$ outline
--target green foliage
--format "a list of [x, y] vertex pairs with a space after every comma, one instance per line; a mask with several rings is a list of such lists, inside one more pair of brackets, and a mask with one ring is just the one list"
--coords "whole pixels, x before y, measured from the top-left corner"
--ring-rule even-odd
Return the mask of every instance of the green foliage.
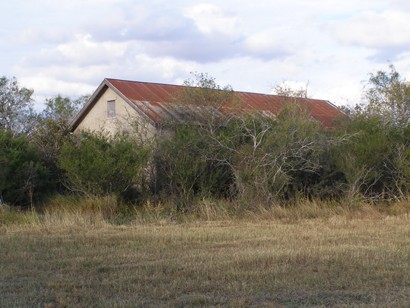
[[[320, 180], [320, 171], [325, 168], [320, 164], [325, 162], [330, 137], [324, 133], [319, 123], [311, 119], [308, 112], [292, 101], [274, 118], [266, 117], [258, 113], [246, 115], [235, 109], [235, 96], [230, 88], [222, 88], [216, 84], [215, 80], [203, 74], [198, 74], [195, 81], [188, 81], [184, 84], [190, 86], [178, 93], [177, 102], [199, 106], [201, 111], [212, 110], [217, 112], [199, 120], [173, 125], [174, 133], [171, 138], [160, 143], [157, 160], [160, 161], [157, 176], [164, 180], [167, 193], [188, 200], [204, 196], [237, 198], [252, 201], [257, 200], [268, 204], [274, 200], [288, 200], [313, 194], [313, 188]], [[222, 108], [227, 103], [233, 112], [227, 116]], [[217, 118], [218, 111], [222, 111]]]
[[336, 168], [344, 175], [346, 187], [345, 188], [346, 197], [351, 201], [358, 198], [364, 197], [370, 200], [382, 200], [403, 199], [408, 195], [410, 181], [409, 172], [410, 160], [409, 151], [410, 139], [407, 130], [397, 126], [392, 126], [388, 123], [379, 115], [371, 115], [364, 113], [357, 115], [347, 123], [343, 130], [336, 132], [348, 136], [345, 142], [332, 148], [332, 159], [335, 163]]
[[349, 119], [345, 119], [340, 122], [337, 128], [333, 133], [339, 137], [344, 136], [344, 142], [333, 146], [329, 158], [329, 166], [333, 166], [335, 173], [339, 175], [338, 180], [335, 186], [339, 187], [349, 202], [353, 202], [359, 199], [365, 199], [369, 201], [388, 200], [403, 200], [408, 196], [410, 184], [409, 169], [410, 162], [409, 158], [410, 138], [409, 132], [410, 128], [410, 87], [408, 82], [401, 77], [392, 64], [389, 72], [379, 71], [375, 74], [371, 74], [364, 95], [367, 105], [357, 105], [347, 111]]
[[37, 200], [44, 196], [50, 189], [53, 185], [49, 182], [48, 171], [43, 164], [35, 148], [31, 146], [25, 136], [21, 136], [15, 137], [10, 131], [0, 130], [0, 201], [13, 205], [28, 205], [32, 206], [33, 201]]
[[362, 116], [358, 116], [350, 121], [345, 132], [341, 131], [339, 133], [346, 133], [349, 138], [345, 143], [333, 147], [332, 152], [332, 157], [335, 162], [335, 167], [343, 173], [346, 184], [344, 190], [348, 199], [351, 201], [363, 193], [378, 180], [379, 174], [377, 168], [382, 164], [387, 144], [385, 136], [381, 132], [379, 126], [380, 122], [378, 118], [369, 118]]
[[217, 84], [215, 79], [206, 74], [202, 73], [193, 73], [194, 79], [189, 79], [184, 82], [185, 88], [181, 93], [178, 93], [175, 99], [182, 104], [190, 104], [198, 106], [216, 107], [217, 108], [221, 107], [224, 103], [228, 102], [233, 98], [234, 94], [233, 89], [229, 85], [222, 87]]
[[41, 118], [35, 129], [31, 134], [30, 139], [33, 144], [37, 148], [42, 160], [49, 171], [51, 177], [56, 184], [59, 191], [61, 191], [62, 187], [61, 183], [63, 178], [62, 172], [57, 164], [63, 144], [70, 139], [70, 129], [65, 123], [57, 122], [52, 119], [46, 118]]
[[281, 83], [283, 84], [277, 85], [273, 88], [273, 92], [275, 95], [293, 98], [299, 97], [300, 98], [308, 98], [308, 82], [304, 87], [300, 87], [296, 88], [289, 85], [285, 83]]
[[62, 97], [61, 94], [46, 100], [46, 107], [39, 117], [37, 124], [30, 137], [31, 141], [36, 145], [46, 166], [50, 172], [50, 174], [57, 185], [59, 191], [64, 190], [61, 184], [63, 177], [61, 170], [57, 165], [58, 158], [59, 158], [61, 149], [64, 143], [69, 140], [71, 131], [70, 130], [70, 121], [78, 111], [80, 107], [84, 104], [87, 97], [85, 96], [73, 100], [67, 97]]
[[36, 117], [32, 107], [32, 98], [33, 90], [25, 88], [20, 88], [16, 78], [9, 79], [4, 76], [0, 78], [0, 129], [10, 131], [14, 134], [26, 133], [30, 132], [34, 125]]
[[156, 176], [167, 195], [168, 194], [176, 196], [184, 206], [188, 205], [194, 197], [200, 198], [205, 197], [221, 197], [227, 194], [232, 177], [228, 168], [217, 161], [217, 154], [212, 146], [209, 136], [205, 134], [203, 128], [194, 124], [180, 124], [175, 127], [173, 135], [168, 139], [161, 142], [156, 152], [155, 159], [157, 167], [157, 172]]
[[379, 71], [375, 74], [370, 74], [370, 76], [365, 95], [368, 102], [366, 112], [371, 114], [380, 116], [386, 124], [402, 127], [410, 126], [410, 85], [406, 80], [402, 78], [393, 65], [390, 65], [390, 72]]
[[306, 112], [297, 105], [289, 105], [282, 110], [275, 119], [269, 118], [256, 114], [251, 116], [239, 118], [229, 124], [226, 131], [221, 136], [220, 143], [231, 152], [232, 158], [230, 164], [234, 172], [239, 193], [247, 197], [258, 198], [269, 202], [274, 199], [287, 199], [292, 198], [308, 184], [306, 175], [314, 174], [318, 168], [318, 162], [321, 151], [321, 130], [319, 124], [311, 119]]
[[149, 157], [149, 148], [139, 144], [132, 139], [126, 134], [120, 134], [110, 137], [103, 133], [82, 132], [69, 142], [65, 142], [61, 150], [58, 165], [65, 173], [67, 180], [66, 184], [70, 190], [88, 195], [101, 195], [99, 196], [114, 194], [119, 195], [124, 193], [134, 185], [140, 184], [143, 169], [146, 165]]
[[65, 123], [68, 125], [69, 123], [79, 110], [85, 103], [88, 99], [88, 96], [83, 96], [76, 99], [72, 99], [68, 97], [62, 97], [60, 94], [50, 99], [47, 99], [45, 103], [46, 107], [40, 116], [45, 119], [50, 119], [58, 123]]
[[214, 78], [210, 77], [206, 74], [194, 74], [194, 79], [185, 81], [185, 87], [171, 98], [173, 106], [182, 106], [183, 110], [178, 109], [179, 119], [164, 126], [172, 130], [170, 138], [166, 140], [160, 140], [155, 156], [156, 170], [156, 188], [162, 190], [162, 195], [175, 195], [178, 209], [182, 206], [187, 208], [195, 198], [213, 197], [214, 198], [227, 197], [233, 195], [231, 190], [233, 179], [232, 170], [225, 162], [225, 158], [221, 156], [222, 149], [215, 142], [213, 134], [219, 131], [226, 123], [226, 119], [221, 111], [224, 105], [235, 103], [236, 98], [230, 86], [221, 87], [216, 83]]
[[[147, 182], [153, 184], [155, 197], [162, 196], [161, 202], [169, 202], [170, 195], [177, 210], [191, 210], [201, 200], [230, 199], [242, 204], [258, 204], [267, 207], [277, 202], [286, 203], [309, 199], [347, 199], [350, 205], [356, 201], [405, 200], [410, 194], [410, 132], [409, 117], [410, 86], [391, 66], [390, 71], [371, 74], [365, 96], [368, 101], [368, 106], [359, 105], [349, 111], [348, 117], [341, 119], [333, 130], [326, 130], [310, 117], [309, 112], [289, 98], [286, 105], [274, 118], [264, 116], [260, 113], [244, 114], [231, 87], [221, 87], [207, 74], [195, 74], [196, 80], [184, 82], [187, 87], [172, 98], [181, 118], [167, 126], [164, 122], [165, 137], [147, 141], [141, 123], [137, 123], [134, 137], [126, 133], [111, 135], [87, 132], [76, 134], [70, 132], [69, 122], [86, 98], [74, 100], [58, 95], [46, 101], [46, 109], [36, 118], [31, 108], [32, 91], [19, 87], [16, 79], [0, 78], [0, 197], [2, 202], [19, 205], [31, 205], [58, 186], [60, 193], [66, 188], [91, 200], [102, 197], [111, 200], [109, 205], [115, 208], [120, 194], [124, 199], [135, 200], [146, 187]], [[120, 211], [125, 217], [130, 209], [125, 207]], [[31, 120], [35, 118], [37, 123], [34, 129]], [[151, 152], [154, 143], [157, 147]]]
[[276, 200], [286, 200], [297, 197], [301, 194], [307, 194], [310, 187], [318, 181], [315, 176], [320, 168], [320, 160], [326, 145], [325, 135], [317, 122], [312, 120], [299, 106], [295, 105], [286, 108], [274, 119], [256, 114], [234, 118], [229, 121], [223, 126], [204, 126], [189, 124], [182, 124], [177, 126], [171, 138], [160, 143], [157, 154], [158, 170], [157, 176], [165, 182], [167, 194], [172, 194], [187, 201], [191, 200], [195, 197], [212, 197], [216, 198], [227, 197], [244, 198], [249, 201], [254, 200], [269, 202]]
[[210, 77], [206, 74], [194, 74], [194, 79], [189, 79], [184, 82], [185, 87], [173, 95], [170, 100], [172, 105], [176, 107], [176, 111], [178, 115], [178, 122], [193, 123], [204, 126], [208, 126], [209, 130], [217, 126], [223, 125], [226, 118], [226, 112], [224, 112], [224, 107], [232, 108], [240, 105], [240, 102], [232, 89], [229, 85], [222, 87], [217, 84], [214, 78]]
[[[234, 197], [252, 202], [256, 200], [269, 204], [273, 201], [286, 201], [306, 198], [333, 199], [345, 198], [350, 202], [363, 197], [369, 200], [385, 200], [402, 199], [409, 195], [409, 127], [392, 125], [379, 114], [371, 113], [359, 107], [349, 120], [345, 118], [337, 129], [330, 131], [323, 130], [319, 123], [311, 119], [308, 113], [298, 105], [289, 103], [275, 118], [268, 118], [256, 113], [252, 115], [230, 118], [224, 122], [210, 122], [200, 125], [191, 125], [186, 123], [175, 127], [174, 136], [160, 144], [161, 169], [157, 175], [167, 183], [167, 193], [191, 200], [196, 197], [206, 196], [221, 197]], [[214, 187], [219, 187], [216, 195]]]

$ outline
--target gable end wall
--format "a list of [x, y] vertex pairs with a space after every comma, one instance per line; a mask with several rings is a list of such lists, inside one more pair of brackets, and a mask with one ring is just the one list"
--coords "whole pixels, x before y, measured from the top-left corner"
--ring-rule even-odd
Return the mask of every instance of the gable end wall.
[[[82, 130], [99, 131], [103, 131], [112, 134], [124, 130], [132, 130], [132, 126], [138, 125], [139, 131], [144, 134], [146, 138], [152, 138], [156, 131], [154, 126], [145, 119], [131, 106], [121, 97], [111, 89], [107, 88], [94, 105], [89, 111], [79, 124], [75, 130], [77, 132]], [[111, 101], [115, 100], [115, 109], [116, 117], [107, 117], [107, 101]]]

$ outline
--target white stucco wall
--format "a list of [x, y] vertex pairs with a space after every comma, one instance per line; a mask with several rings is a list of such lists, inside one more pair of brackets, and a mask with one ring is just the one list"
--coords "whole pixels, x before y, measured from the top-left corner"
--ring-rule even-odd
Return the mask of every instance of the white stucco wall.
[[[75, 131], [87, 130], [96, 131], [103, 131], [112, 134], [122, 130], [136, 130], [133, 128], [137, 128], [139, 134], [140, 134], [145, 138], [152, 138], [156, 132], [155, 127], [146, 119], [142, 116], [131, 106], [112, 90], [108, 87], [103, 94], [91, 109], [78, 126]], [[107, 101], [115, 101], [115, 111], [116, 115], [113, 117], [108, 117], [107, 112]]]

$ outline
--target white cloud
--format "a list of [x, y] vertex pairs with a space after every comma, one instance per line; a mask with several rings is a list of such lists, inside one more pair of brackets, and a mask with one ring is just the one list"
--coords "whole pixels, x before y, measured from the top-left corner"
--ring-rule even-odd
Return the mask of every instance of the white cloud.
[[37, 29], [31, 27], [18, 31], [11, 37], [11, 41], [19, 44], [26, 45], [30, 45], [40, 43], [42, 44], [47, 43], [60, 43], [68, 38], [66, 31], [57, 29]]
[[77, 35], [75, 40], [58, 46], [57, 50], [63, 57], [77, 65], [89, 65], [109, 62], [113, 59], [124, 56], [128, 46], [128, 44], [123, 42], [97, 42], [93, 41], [91, 35], [87, 34], [88, 35]]
[[245, 39], [244, 43], [244, 47], [245, 51], [251, 55], [263, 58], [271, 59], [279, 56], [283, 56], [288, 54], [291, 52], [291, 48], [289, 40], [287, 41], [280, 37], [277, 33], [272, 33], [262, 32], [260, 33], [252, 34]]
[[207, 72], [223, 85], [230, 84], [237, 90], [268, 93], [274, 85], [285, 81], [309, 82], [309, 92], [313, 97], [327, 99], [336, 102], [359, 102], [362, 83], [368, 73], [387, 68], [389, 58], [401, 74], [410, 80], [410, 22], [410, 6], [406, 0], [344, 0], [305, 0], [264, 0], [251, 2], [242, 0], [203, 0], [199, 1], [181, 0], [170, 1], [160, 0], [143, 1], [123, 0], [58, 1], [40, 0], [32, 2], [18, 0], [0, 2], [0, 10], [9, 12], [0, 22], [0, 66], [4, 75], [14, 75], [26, 85], [34, 88], [39, 97], [49, 97], [59, 93], [66, 95], [88, 94], [90, 89], [95, 89], [104, 77], [118, 78], [157, 82], [178, 83], [189, 77], [189, 71]]
[[237, 33], [238, 26], [239, 22], [239, 18], [236, 16], [229, 16], [224, 13], [219, 7], [213, 4], [205, 3], [189, 7], [185, 11], [185, 16], [192, 19], [199, 30], [203, 33], [209, 35], [215, 34], [234, 35]]
[[68, 82], [63, 80], [40, 74], [28, 77], [24, 77], [20, 79], [20, 83], [25, 87], [35, 89], [40, 93], [49, 93], [51, 89], [58, 89], [58, 93], [63, 95], [78, 96], [92, 92], [95, 88], [94, 86], [88, 85], [81, 82]]
[[[179, 76], [184, 75], [191, 71], [195, 64], [191, 62], [179, 61], [171, 57], [163, 57], [159, 58], [150, 56], [146, 54], [137, 54], [134, 59], [134, 64], [142, 74], [140, 74], [146, 76], [151, 73], [156, 78], [166, 82], [171, 82], [178, 78]], [[135, 75], [135, 72], [131, 71], [127, 71], [129, 75]], [[138, 78], [138, 76], [134, 76], [133, 78]]]
[[86, 32], [92, 34], [93, 38], [98, 41], [123, 41], [136, 40], [148, 42], [153, 42], [165, 40], [175, 40], [183, 38], [188, 38], [197, 33], [195, 26], [191, 20], [183, 16], [181, 12], [175, 10], [171, 11], [165, 10], [162, 6], [159, 8], [152, 5], [133, 4], [123, 7], [119, 6], [103, 12], [98, 20], [91, 19], [84, 27]]
[[401, 73], [402, 77], [403, 77], [408, 81], [410, 81], [410, 51], [409, 51], [401, 54], [395, 62], [394, 64], [398, 72]]
[[[106, 42], [100, 43], [94, 42], [89, 38], [83, 38], [72, 42], [58, 46], [53, 50], [44, 51], [41, 56], [27, 58], [21, 63], [15, 66], [14, 70], [17, 76], [24, 76], [19, 79], [23, 86], [35, 89], [35, 93], [39, 93], [39, 97], [49, 97], [59, 94], [71, 96], [90, 94], [105, 77], [136, 80], [174, 83], [182, 75], [187, 76], [190, 71], [195, 70], [195, 63], [175, 59], [171, 57], [154, 57], [148, 54], [136, 51], [137, 47], [130, 43]], [[95, 57], [92, 61], [87, 61], [87, 57]], [[127, 44], [127, 48], [123, 48], [123, 44]], [[48, 64], [44, 61], [49, 58]], [[121, 48], [112, 47], [119, 45]], [[104, 51], [100, 54], [98, 50]]]
[[370, 11], [364, 12], [342, 21], [335, 23], [334, 29], [337, 37], [342, 43], [378, 49], [397, 47], [409, 47], [410, 43], [410, 21], [410, 13], [401, 11], [386, 11], [378, 13]]

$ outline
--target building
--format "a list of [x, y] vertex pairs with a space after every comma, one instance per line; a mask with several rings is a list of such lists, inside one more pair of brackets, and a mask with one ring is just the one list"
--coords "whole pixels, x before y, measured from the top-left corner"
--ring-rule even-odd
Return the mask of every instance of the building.
[[317, 120], [325, 127], [330, 128], [335, 118], [343, 114], [337, 107], [325, 100], [305, 98], [291, 98], [282, 96], [233, 91], [238, 104], [234, 105], [228, 102], [219, 108], [208, 106], [200, 106], [193, 104], [179, 104], [176, 94], [188, 88], [184, 86], [121, 80], [115, 79], [104, 79], [85, 105], [73, 120], [71, 126], [73, 131], [86, 130], [92, 130], [97, 131], [102, 130], [113, 133], [119, 130], [127, 129], [134, 123], [144, 124], [146, 137], [153, 135], [164, 122], [171, 120], [183, 120], [190, 114], [206, 116], [212, 113], [226, 114], [234, 111], [241, 114], [246, 113], [259, 112], [267, 116], [273, 117], [287, 104], [292, 103], [297, 104], [305, 108], [312, 118]]

